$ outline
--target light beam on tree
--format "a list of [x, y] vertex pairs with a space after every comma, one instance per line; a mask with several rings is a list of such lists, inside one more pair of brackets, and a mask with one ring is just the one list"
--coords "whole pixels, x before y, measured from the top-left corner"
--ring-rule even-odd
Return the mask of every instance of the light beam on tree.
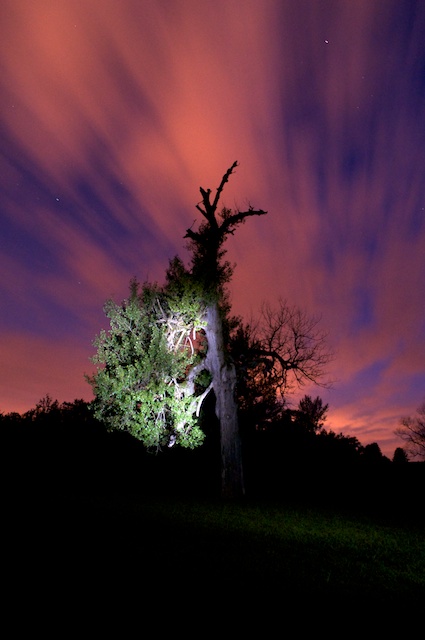
[[[170, 262], [164, 286], [146, 283], [142, 287], [132, 280], [130, 295], [120, 306], [109, 300], [105, 306], [105, 312], [110, 322], [110, 332], [102, 331], [96, 339], [97, 354], [93, 360], [98, 366], [96, 373], [89, 379], [95, 395], [94, 407], [96, 416], [110, 428], [126, 430], [143, 442], [146, 447], [158, 450], [165, 446], [177, 445], [193, 448], [200, 445], [204, 438], [198, 420], [203, 402], [210, 392], [214, 392], [216, 413], [220, 426], [222, 497], [237, 498], [244, 494], [242, 454], [238, 420], [237, 388], [237, 373], [230, 346], [230, 306], [226, 287], [234, 271], [225, 257], [224, 243], [247, 218], [268, 213], [250, 206], [244, 211], [234, 211], [224, 207], [219, 212], [218, 207], [224, 187], [237, 166], [236, 162], [226, 171], [213, 197], [211, 190], [200, 187], [201, 200], [195, 207], [204, 216], [197, 230], [187, 228], [186, 235], [192, 255], [190, 269], [186, 268], [178, 256]], [[329, 359], [324, 344], [324, 336], [316, 329], [317, 321], [283, 303], [275, 313], [263, 306], [264, 333], [252, 334], [244, 360], [252, 364], [245, 369], [255, 373], [255, 380], [260, 379], [265, 394], [272, 383], [274, 393], [288, 389], [288, 375], [292, 374], [298, 386], [306, 380], [316, 382], [323, 374], [323, 367]], [[200, 332], [205, 336], [204, 344], [200, 345], [198, 339]], [[240, 335], [249, 336], [245, 327]]]

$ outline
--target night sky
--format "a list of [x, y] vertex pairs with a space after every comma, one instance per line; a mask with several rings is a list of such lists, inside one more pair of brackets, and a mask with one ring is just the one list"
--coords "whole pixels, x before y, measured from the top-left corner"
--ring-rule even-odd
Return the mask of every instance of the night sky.
[[363, 445], [376, 441], [389, 458], [402, 442], [393, 433], [403, 415], [413, 414], [425, 396], [425, 1], [377, 0], [2, 0], [0, 4], [0, 310], [0, 412], [25, 411], [47, 394], [61, 402], [93, 397], [83, 374], [92, 372], [93, 337], [108, 325], [102, 309], [106, 298], [124, 299], [131, 278], [162, 282], [169, 259], [178, 254], [187, 261], [184, 233], [198, 219], [199, 186], [215, 190], [225, 172], [236, 159], [240, 164], [224, 191], [222, 204], [244, 210], [251, 204], [269, 215], [249, 219], [227, 243], [229, 259], [237, 264], [231, 288], [233, 311], [248, 320], [265, 301], [275, 305], [280, 297], [320, 318], [335, 357], [330, 370], [334, 389], [305, 388], [300, 392], [321, 396], [330, 406], [326, 427], [358, 438]]

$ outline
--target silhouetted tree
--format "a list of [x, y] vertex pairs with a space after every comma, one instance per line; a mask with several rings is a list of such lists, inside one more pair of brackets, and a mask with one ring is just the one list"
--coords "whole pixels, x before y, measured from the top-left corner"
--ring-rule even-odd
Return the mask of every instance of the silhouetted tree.
[[24, 414], [25, 419], [34, 421], [40, 418], [44, 419], [50, 414], [56, 413], [60, 410], [60, 406], [58, 401], [53, 399], [49, 394], [47, 394], [37, 402], [35, 408], [31, 409]]
[[335, 466], [341, 467], [353, 465], [359, 462], [363, 448], [360, 442], [356, 437], [333, 432], [335, 431], [322, 429], [316, 436], [318, 444], [318, 460], [322, 462], [330, 463]]
[[397, 447], [394, 452], [392, 462], [396, 464], [403, 464], [408, 463], [408, 457], [404, 449], [400, 447]]
[[416, 416], [402, 418], [400, 427], [395, 430], [395, 434], [406, 442], [406, 452], [413, 458], [419, 458], [425, 461], [425, 402], [418, 407]]
[[362, 447], [361, 454], [361, 461], [366, 464], [371, 465], [376, 465], [388, 460], [382, 453], [378, 443], [374, 442]]
[[[319, 386], [330, 387], [332, 382], [326, 378], [326, 367], [333, 356], [326, 346], [326, 335], [318, 329], [319, 319], [307, 315], [305, 311], [289, 306], [285, 300], [280, 299], [277, 306], [273, 308], [267, 304], [263, 304], [259, 318], [256, 322], [245, 325], [241, 322], [231, 337], [230, 346], [232, 355], [235, 361], [238, 374], [238, 390], [239, 406], [245, 420], [259, 429], [280, 421], [288, 410], [286, 404], [286, 396], [295, 389], [312, 382]], [[313, 410], [318, 411], [321, 407], [317, 406]], [[323, 416], [326, 412], [327, 405], [323, 410]], [[297, 412], [292, 412], [293, 418]]]
[[300, 426], [311, 432], [317, 433], [323, 429], [326, 416], [329, 406], [328, 404], [323, 405], [323, 400], [318, 396], [313, 400], [310, 395], [305, 395], [299, 402], [298, 409], [294, 412], [295, 422]]
[[269, 369], [264, 363], [260, 361], [255, 353], [249, 325], [245, 326], [239, 321], [235, 330], [230, 334], [230, 353], [235, 363], [237, 375], [237, 398], [240, 421], [245, 437], [253, 432], [267, 428], [281, 418], [286, 407], [284, 398], [278, 396], [278, 390], [269, 374]]

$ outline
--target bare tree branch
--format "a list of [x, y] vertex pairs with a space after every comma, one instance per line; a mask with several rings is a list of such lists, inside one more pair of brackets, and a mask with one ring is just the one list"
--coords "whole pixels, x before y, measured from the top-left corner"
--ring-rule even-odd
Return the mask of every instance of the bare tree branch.
[[251, 206], [247, 211], [243, 212], [239, 212], [228, 217], [226, 217], [220, 227], [220, 230], [223, 235], [227, 233], [233, 234], [235, 230], [231, 227], [234, 227], [244, 221], [245, 218], [247, 217], [256, 215], [259, 216], [267, 214], [267, 211], [261, 210], [254, 210]]
[[263, 304], [260, 319], [256, 326], [251, 327], [251, 352], [256, 359], [257, 365], [262, 365], [264, 373], [283, 394], [292, 388], [295, 380], [296, 385], [301, 387], [310, 382], [327, 389], [332, 386], [332, 381], [327, 378], [327, 366], [331, 361], [333, 357], [326, 343], [326, 334], [318, 328], [319, 318], [308, 316], [306, 312], [294, 307], [289, 307], [285, 301], [280, 300], [278, 309], [272, 309], [269, 304]]
[[418, 457], [425, 460], [425, 402], [418, 407], [417, 411], [417, 415], [413, 417], [406, 417], [401, 419], [401, 426], [395, 430], [395, 434], [406, 442], [406, 447], [411, 456], [414, 458]]
[[238, 165], [238, 161], [235, 161], [232, 165], [227, 171], [224, 175], [221, 181], [220, 185], [217, 189], [215, 198], [212, 207], [214, 214], [215, 212], [222, 192], [225, 185], [228, 181], [230, 176]]
[[189, 238], [194, 241], [196, 242], [200, 242], [201, 238], [200, 234], [198, 232], [194, 232], [191, 228], [187, 229], [185, 236], [183, 237], [185, 238]]
[[[255, 210], [251, 205], [247, 211], [239, 212], [224, 217], [220, 225], [219, 220], [216, 216], [218, 204], [224, 187], [234, 170], [238, 165], [236, 160], [231, 167], [225, 173], [217, 190], [213, 203], [210, 202], [211, 189], [206, 190], [200, 186], [200, 190], [202, 197], [202, 201], [195, 206], [206, 219], [210, 226], [210, 228], [216, 236], [215, 239], [217, 245], [221, 245], [227, 234], [233, 235], [235, 227], [244, 221], [248, 216], [265, 215], [268, 211], [260, 210]], [[206, 241], [211, 242], [211, 237], [203, 232], [196, 232], [189, 228], [184, 236], [199, 244], [205, 244]]]

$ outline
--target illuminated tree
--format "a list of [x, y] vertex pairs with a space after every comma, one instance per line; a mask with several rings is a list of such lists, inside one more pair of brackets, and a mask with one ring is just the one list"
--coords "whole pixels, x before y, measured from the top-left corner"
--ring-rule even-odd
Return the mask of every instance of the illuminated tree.
[[238, 421], [238, 410], [236, 398], [236, 388], [237, 378], [235, 365], [227, 348], [225, 330], [226, 314], [229, 310], [225, 288], [232, 275], [230, 263], [224, 260], [225, 251], [223, 245], [228, 236], [233, 234], [236, 227], [245, 221], [247, 217], [265, 215], [264, 210], [255, 210], [251, 207], [243, 212], [230, 210], [224, 207], [218, 214], [218, 205], [224, 187], [237, 165], [236, 161], [224, 175], [214, 197], [211, 202], [211, 190], [200, 189], [202, 201], [196, 205], [204, 218], [197, 232], [189, 228], [186, 233], [192, 253], [192, 274], [196, 282], [200, 284], [204, 292], [205, 312], [205, 331], [207, 343], [206, 366], [212, 377], [212, 386], [215, 396], [215, 411], [220, 424], [221, 459], [222, 465], [222, 495], [229, 497], [239, 496], [244, 492], [241, 445]]
[[[249, 208], [245, 211], [218, 208], [224, 187], [237, 165], [236, 161], [224, 175], [214, 195], [208, 190], [200, 188], [202, 199], [196, 206], [203, 218], [197, 230], [187, 229], [185, 237], [192, 255], [189, 270], [178, 257], [170, 262], [164, 286], [132, 282], [130, 296], [119, 306], [110, 300], [104, 307], [110, 322], [110, 332], [102, 331], [95, 341], [97, 372], [89, 379], [95, 395], [95, 415], [111, 428], [124, 429], [140, 439], [146, 446], [157, 450], [165, 446], [179, 445], [192, 448], [201, 444], [204, 436], [199, 426], [198, 419], [203, 400], [210, 392], [214, 393], [216, 414], [220, 427], [222, 495], [231, 498], [244, 494], [242, 455], [238, 419], [237, 382], [236, 360], [232, 351], [231, 334], [240, 324], [230, 317], [230, 306], [226, 286], [230, 281], [233, 269], [225, 257], [224, 242], [248, 217], [265, 215], [266, 211]], [[324, 362], [323, 337], [315, 331], [316, 321], [310, 321], [305, 315], [282, 304], [276, 313], [264, 306], [265, 332], [255, 334], [246, 355], [250, 362], [246, 372], [249, 377], [255, 370], [254, 383], [268, 385], [268, 396], [288, 389], [291, 371], [300, 385], [304, 379], [315, 380], [321, 375]]]
[[134, 279], [131, 284], [130, 296], [119, 305], [110, 300], [106, 304], [104, 309], [110, 323], [109, 333], [103, 330], [94, 342], [98, 352], [92, 361], [100, 365], [95, 375], [88, 378], [96, 398], [93, 404], [95, 414], [108, 428], [126, 430], [142, 441], [147, 448], [159, 450], [166, 445], [171, 446], [175, 444], [192, 448], [202, 443], [203, 435], [196, 420], [204, 394], [197, 396], [194, 388], [199, 356], [194, 347], [196, 332], [202, 328], [201, 307], [196, 298], [190, 299], [187, 290], [184, 296], [178, 297], [155, 285], [145, 284], [142, 288]]
[[[214, 392], [216, 414], [220, 422], [223, 496], [240, 496], [244, 491], [236, 396], [236, 369], [226, 349], [225, 327], [229, 308], [225, 287], [233, 271], [224, 257], [223, 243], [247, 217], [267, 213], [261, 210], [231, 211], [225, 208], [219, 213], [218, 206], [223, 189], [236, 166], [236, 161], [224, 175], [211, 202], [211, 190], [200, 189], [203, 201], [195, 206], [205, 218], [198, 230], [188, 229], [186, 233], [192, 253], [191, 271], [187, 270], [178, 257], [170, 263], [165, 287], [146, 284], [140, 289], [136, 281], [131, 283], [131, 295], [120, 306], [109, 300], [105, 306], [105, 312], [110, 322], [110, 332], [102, 331], [95, 341], [97, 353], [93, 361], [99, 365], [95, 374], [88, 378], [95, 395], [95, 415], [109, 427], [126, 430], [141, 440], [147, 447], [158, 449], [166, 445], [198, 446], [204, 438], [197, 421], [203, 400], [210, 391]], [[197, 338], [200, 331], [204, 332], [206, 349], [200, 348]]]

